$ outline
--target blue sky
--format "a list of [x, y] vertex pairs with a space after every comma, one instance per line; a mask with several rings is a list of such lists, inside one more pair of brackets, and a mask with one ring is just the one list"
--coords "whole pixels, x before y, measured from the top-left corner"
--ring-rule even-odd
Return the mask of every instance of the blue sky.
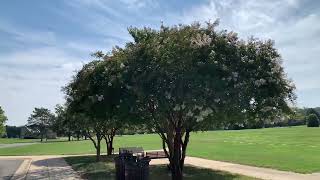
[[33, 108], [42, 106], [53, 110], [56, 103], [63, 103], [63, 94], [60, 88], [67, 83], [74, 71], [90, 60], [89, 54], [97, 50], [109, 51], [115, 45], [122, 45], [131, 39], [127, 32], [129, 26], [141, 27], [145, 26], [158, 28], [163, 20], [165, 25], [184, 24], [196, 21], [204, 22], [210, 20], [220, 19], [220, 28], [236, 31], [240, 37], [247, 39], [251, 35], [263, 39], [270, 38], [274, 40], [283, 58], [283, 65], [288, 75], [296, 84], [298, 97], [296, 105], [312, 107], [320, 105], [320, 79], [318, 74], [320, 67], [320, 2], [309, 0], [270, 0], [266, 1], [250, 0], [227, 0], [223, 1], [217, 0], [188, 1], [178, 0], [171, 1], [141, 0], [120, 0], [116, 1], [102, 0], [30, 0], [26, 1], [16, 0], [0, 1], [0, 104], [6, 112], [9, 119], [7, 124], [16, 125], [24, 125]]

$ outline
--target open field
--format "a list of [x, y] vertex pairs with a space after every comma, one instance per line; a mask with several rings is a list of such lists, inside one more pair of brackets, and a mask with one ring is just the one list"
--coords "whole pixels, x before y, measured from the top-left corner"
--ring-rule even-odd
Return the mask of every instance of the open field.
[[[304, 173], [320, 172], [320, 128], [294, 127], [289, 128], [273, 128], [253, 130], [229, 131], [216, 131], [192, 133], [187, 152], [188, 156], [200, 157], [215, 160], [228, 161], [243, 164], [266, 167], [289, 171]], [[29, 155], [52, 154], [73, 154], [94, 153], [94, 147], [88, 139], [87, 141], [59, 142], [50, 142], [19, 147], [11, 148], [0, 148], [0, 155]], [[140, 135], [116, 137], [115, 142], [115, 148], [127, 146], [142, 146], [145, 150], [161, 149], [160, 137], [155, 134], [150, 135]]]
[[[112, 180], [115, 179], [115, 169], [113, 161], [113, 157], [103, 157], [103, 162], [95, 162], [95, 156], [80, 156], [76, 157], [68, 157], [64, 159], [72, 166], [74, 170], [84, 173], [81, 175], [86, 179], [108, 179]], [[194, 180], [198, 179], [205, 180], [215, 180], [213, 179], [222, 180], [253, 180], [254, 178], [238, 175], [231, 174], [224, 172], [198, 168], [191, 166], [186, 166], [184, 170], [184, 180]], [[165, 165], [151, 165], [150, 168], [150, 179], [155, 180], [170, 180], [171, 178], [170, 173]]]

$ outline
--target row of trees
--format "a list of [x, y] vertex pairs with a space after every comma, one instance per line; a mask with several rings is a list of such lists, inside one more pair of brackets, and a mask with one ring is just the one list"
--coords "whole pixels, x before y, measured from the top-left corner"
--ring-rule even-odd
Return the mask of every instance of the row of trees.
[[72, 81], [63, 89], [66, 94], [66, 105], [65, 110], [67, 119], [75, 125], [88, 136], [96, 149], [98, 161], [100, 157], [101, 140], [105, 140], [109, 155], [112, 148], [114, 137], [119, 129], [133, 125], [141, 124], [159, 134], [162, 140], [163, 149], [168, 157], [172, 174], [172, 179], [181, 180], [183, 167], [191, 132], [205, 129], [210, 126], [239, 122], [238, 123], [264, 121], [271, 121], [286, 113], [290, 112], [289, 104], [295, 101], [294, 86], [287, 78], [281, 65], [281, 58], [272, 41], [262, 41], [252, 38], [247, 41], [240, 40], [234, 32], [216, 31], [217, 22], [204, 25], [196, 24], [170, 27], [161, 26], [159, 30], [147, 28], [139, 29], [129, 27], [129, 31], [134, 41], [127, 43], [124, 48], [116, 47], [109, 53], [98, 52], [94, 54], [95, 60], [87, 64], [74, 76]]

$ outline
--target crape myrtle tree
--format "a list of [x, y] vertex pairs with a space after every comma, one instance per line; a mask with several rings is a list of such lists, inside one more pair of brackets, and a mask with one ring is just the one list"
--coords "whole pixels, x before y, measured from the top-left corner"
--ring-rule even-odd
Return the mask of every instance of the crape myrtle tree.
[[32, 113], [28, 119], [28, 124], [29, 126], [33, 126], [39, 131], [41, 139], [41, 143], [42, 142], [44, 137], [47, 138], [46, 135], [47, 131], [51, 126], [54, 121], [55, 117], [53, 113], [48, 109], [44, 108], [40, 107], [42, 108], [35, 108]]
[[6, 129], [5, 126], [5, 122], [7, 121], [7, 117], [5, 116], [5, 112], [4, 111], [1, 107], [0, 105], [0, 137], [5, 134]]
[[74, 123], [84, 125], [85, 132], [87, 136], [93, 143], [96, 150], [96, 160], [100, 162], [101, 146], [101, 141], [103, 137], [102, 134], [102, 127], [103, 123], [101, 119], [96, 118], [91, 106], [91, 99], [89, 98], [90, 90], [89, 86], [92, 72], [94, 68], [98, 61], [92, 61], [84, 66], [74, 77], [72, 81], [63, 89], [67, 95], [66, 98], [68, 109], [68, 114], [72, 116], [82, 116]]
[[55, 120], [52, 126], [52, 127], [56, 133], [57, 132], [59, 135], [63, 135], [68, 137], [68, 141], [71, 141], [71, 135], [72, 137], [75, 133], [79, 141], [79, 137], [82, 131], [81, 126], [81, 124], [77, 123], [76, 118], [77, 117], [73, 114], [70, 114], [68, 110], [68, 106], [64, 105], [57, 104], [55, 108]]
[[113, 58], [121, 59], [123, 66], [127, 68], [123, 73], [123, 82], [133, 93], [135, 97], [135, 112], [148, 123], [149, 127], [155, 129], [162, 139], [163, 149], [169, 158], [172, 178], [177, 180], [182, 179], [182, 172], [188, 144], [191, 132], [204, 129], [208, 125], [224, 123], [228, 121], [244, 121], [244, 119], [257, 120], [264, 120], [290, 110], [288, 103], [294, 100], [294, 86], [286, 77], [281, 64], [281, 59], [271, 40], [261, 41], [252, 38], [247, 41], [239, 40], [235, 32], [216, 31], [217, 21], [203, 26], [197, 23], [190, 25], [182, 25], [170, 27], [161, 26], [160, 30], [130, 28], [129, 32], [135, 41], [128, 44], [123, 49], [119, 49], [112, 54]]
[[[104, 120], [103, 131], [102, 135], [106, 143], [107, 147], [107, 155], [111, 155], [113, 150], [113, 141], [116, 134], [118, 130], [128, 124], [129, 119], [134, 122], [134, 116], [132, 115], [129, 116], [131, 108], [131, 104], [133, 97], [130, 93], [128, 87], [124, 85], [125, 75], [127, 75], [123, 73], [127, 67], [123, 64], [120, 51], [118, 51], [119, 48], [115, 47], [113, 51], [109, 54], [104, 54], [100, 52], [96, 52], [96, 57], [100, 59], [99, 63], [97, 63], [93, 72], [90, 86], [91, 92], [89, 97], [92, 101], [92, 110], [97, 118]], [[118, 56], [112, 56], [113, 52], [118, 52]]]
[[[86, 64], [77, 74], [69, 85], [65, 89], [67, 96], [67, 101], [71, 112], [82, 115], [80, 122], [84, 127], [87, 135], [93, 143], [96, 149], [98, 162], [100, 158], [101, 139], [105, 139], [107, 147], [107, 154], [110, 155], [113, 149], [113, 141], [117, 131], [125, 124], [127, 117], [127, 113], [130, 109], [130, 104], [128, 101], [130, 96], [126, 96], [127, 92], [128, 92], [122, 82], [122, 73], [124, 66], [121, 62], [117, 60], [118, 57], [110, 57], [101, 53], [96, 53], [95, 56], [100, 59]], [[95, 138], [91, 135], [94, 134]]]

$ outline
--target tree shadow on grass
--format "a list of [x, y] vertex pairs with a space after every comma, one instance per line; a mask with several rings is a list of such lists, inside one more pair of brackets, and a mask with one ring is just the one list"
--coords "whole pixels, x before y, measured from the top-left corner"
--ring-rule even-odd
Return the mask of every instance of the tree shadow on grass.
[[[66, 157], [65, 160], [72, 166], [74, 170], [78, 171], [82, 176], [85, 179], [93, 180], [97, 179], [110, 180], [115, 180], [115, 172], [114, 159], [115, 155], [111, 156], [102, 156], [102, 162], [95, 162], [95, 156], [86, 156]], [[225, 172], [219, 171], [215, 171], [208, 169], [200, 168], [192, 166], [186, 165], [184, 169], [184, 180], [233, 180], [237, 179], [248, 180], [252, 180], [253, 178], [238, 175], [230, 174]], [[166, 165], [150, 165], [150, 180], [171, 180], [171, 174]]]
[[[231, 174], [224, 172], [220, 171], [216, 171], [209, 169], [194, 167], [196, 166], [185, 165], [184, 170], [184, 180], [228, 180], [243, 179], [243, 180], [247, 179], [248, 180], [252, 178]], [[150, 166], [150, 179], [153, 180], [171, 180], [171, 173], [168, 169], [166, 165], [154, 165]]]

